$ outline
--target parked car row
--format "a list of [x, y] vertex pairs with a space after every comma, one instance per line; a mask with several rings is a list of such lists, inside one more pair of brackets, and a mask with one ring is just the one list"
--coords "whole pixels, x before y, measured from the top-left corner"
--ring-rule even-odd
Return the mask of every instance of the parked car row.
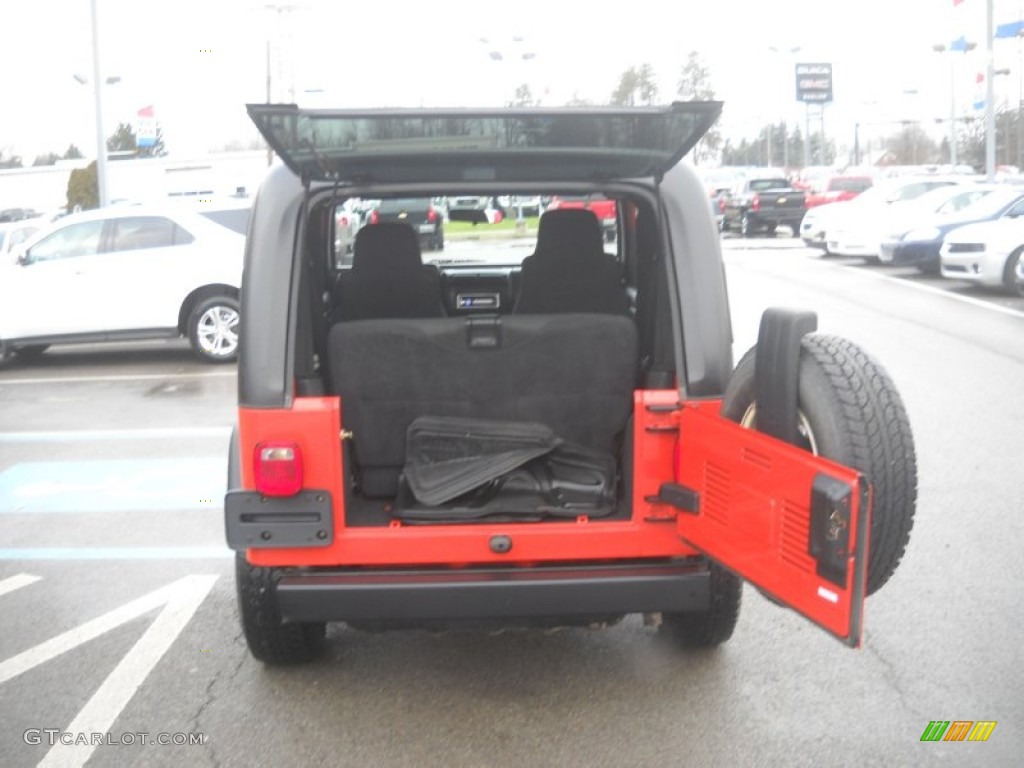
[[465, 195], [452, 197], [368, 199], [349, 198], [335, 208], [335, 245], [336, 263], [340, 266], [351, 265], [353, 247], [357, 233], [364, 225], [395, 221], [409, 224], [419, 234], [421, 251], [442, 251], [445, 244], [445, 224], [449, 222], [464, 222], [476, 225], [498, 224], [507, 219], [536, 218], [546, 211], [561, 208], [583, 208], [594, 211], [602, 224], [606, 242], [613, 240], [616, 226], [616, 212], [615, 203], [600, 196], [563, 197], [532, 195]]
[[831, 255], [856, 257], [902, 266], [914, 266], [925, 274], [938, 274], [1012, 292], [1017, 290], [1015, 272], [1024, 248], [1024, 185], [984, 182], [975, 177], [963, 175], [935, 176], [896, 179], [876, 186], [850, 201], [823, 205], [808, 210], [799, 227], [804, 244], [819, 248]]

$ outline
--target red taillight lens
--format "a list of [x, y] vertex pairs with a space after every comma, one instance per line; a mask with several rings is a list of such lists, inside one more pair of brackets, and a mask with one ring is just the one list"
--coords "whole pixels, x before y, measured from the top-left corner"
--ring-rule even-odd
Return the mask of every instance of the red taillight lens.
[[264, 442], [256, 445], [254, 459], [254, 473], [256, 490], [265, 496], [293, 496], [303, 488], [303, 462], [299, 446], [295, 442], [280, 441], [278, 442]]
[[755, 211], [759, 209], [759, 195], [755, 194], [751, 200], [751, 209]]
[[433, 223], [437, 221], [438, 216], [436, 210], [431, 207], [428, 209], [427, 216], [427, 220], [429, 223]]
[[369, 220], [370, 224], [379, 224], [379, 216], [377, 211], [373, 210], [370, 214]]

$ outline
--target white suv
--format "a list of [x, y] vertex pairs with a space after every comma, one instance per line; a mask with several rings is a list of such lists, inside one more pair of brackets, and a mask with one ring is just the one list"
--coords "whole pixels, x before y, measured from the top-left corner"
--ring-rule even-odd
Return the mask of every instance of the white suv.
[[40, 354], [51, 344], [79, 343], [186, 336], [198, 357], [214, 363], [236, 359], [238, 347], [239, 295], [245, 237], [194, 212], [174, 207], [135, 206], [110, 208], [68, 216], [32, 237], [21, 249], [16, 262], [0, 266], [0, 354], [14, 353], [26, 358]]

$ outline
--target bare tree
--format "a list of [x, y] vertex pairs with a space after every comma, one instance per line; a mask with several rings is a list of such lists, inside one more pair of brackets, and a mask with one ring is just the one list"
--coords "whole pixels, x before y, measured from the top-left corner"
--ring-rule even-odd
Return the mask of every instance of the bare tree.
[[532, 92], [528, 84], [524, 83], [516, 88], [513, 98], [506, 106], [511, 107], [533, 107], [538, 105], [539, 101], [533, 97]]
[[900, 132], [889, 137], [885, 141], [886, 148], [892, 156], [894, 163], [905, 165], [916, 165], [936, 162], [939, 158], [939, 151], [937, 142], [928, 135], [918, 123], [907, 122]]
[[648, 63], [644, 63], [638, 72], [637, 83], [638, 96], [641, 104], [649, 106], [654, 104], [658, 96], [658, 88], [654, 71], [652, 65]]
[[5, 150], [0, 150], [0, 168], [19, 168], [23, 165], [20, 157], [11, 153], [8, 148], [5, 155]]
[[621, 74], [618, 86], [613, 90], [610, 100], [611, 104], [622, 106], [651, 105], [657, 100], [658, 90], [654, 69], [648, 62], [638, 67], [630, 67]]
[[[710, 72], [697, 52], [693, 51], [688, 56], [686, 63], [682, 66], [677, 87], [677, 94], [683, 101], [712, 101], [716, 99], [715, 92], [711, 84]], [[694, 148], [691, 154], [694, 163], [698, 164], [717, 156], [722, 146], [722, 134], [717, 128], [711, 127]]]
[[638, 88], [639, 74], [634, 67], [630, 67], [620, 75], [620, 79], [618, 85], [612, 92], [610, 100], [612, 105], [627, 106], [631, 106], [635, 105], [635, 99]]

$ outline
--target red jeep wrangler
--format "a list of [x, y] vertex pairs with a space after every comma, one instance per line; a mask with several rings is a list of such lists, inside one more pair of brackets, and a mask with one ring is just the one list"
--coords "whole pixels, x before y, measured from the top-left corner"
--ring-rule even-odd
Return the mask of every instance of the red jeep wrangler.
[[[683, 157], [720, 115], [720, 102], [691, 102], [656, 108], [594, 109], [305, 111], [289, 105], [250, 105], [249, 114], [286, 165], [272, 170], [257, 196], [249, 226], [242, 296], [238, 425], [231, 441], [225, 513], [227, 542], [237, 551], [238, 605], [252, 655], [267, 663], [301, 662], [316, 655], [329, 621], [364, 628], [590, 625], [641, 612], [660, 618], [660, 632], [681, 646], [712, 646], [728, 640], [737, 621], [743, 579], [855, 647], [861, 641], [863, 600], [891, 577], [908, 542], [917, 494], [913, 440], [899, 396], [882, 368], [850, 341], [817, 333], [813, 313], [777, 309], [764, 314], [757, 346], [733, 366], [730, 320], [719, 240], [701, 181]], [[607, 243], [595, 214], [584, 209], [545, 212], [535, 241], [457, 240], [425, 262], [415, 231], [402, 221], [366, 225], [356, 235], [351, 262], [337, 258], [336, 211], [350, 199], [426, 198], [455, 195], [601, 197], [615, 202], [615, 237]]]

